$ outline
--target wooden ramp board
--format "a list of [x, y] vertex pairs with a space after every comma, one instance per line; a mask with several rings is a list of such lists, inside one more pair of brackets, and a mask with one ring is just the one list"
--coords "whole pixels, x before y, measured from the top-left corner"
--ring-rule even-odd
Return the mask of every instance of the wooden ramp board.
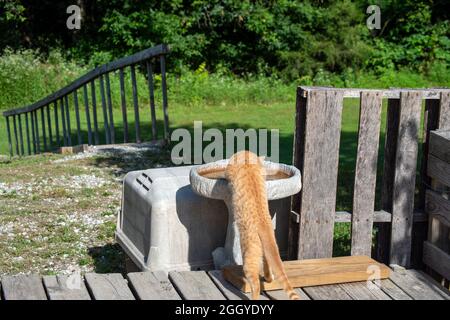
[[[283, 264], [289, 279], [293, 287], [304, 287], [363, 281], [389, 278], [390, 274], [390, 269], [386, 266], [366, 256], [351, 256], [347, 257], [342, 257], [319, 259], [312, 259], [289, 261], [284, 261]], [[224, 278], [236, 287], [244, 292], [250, 292], [250, 287], [244, 276], [242, 266], [228, 266], [223, 269]], [[282, 289], [282, 285], [276, 281], [269, 283], [261, 281], [261, 289], [266, 291]]]

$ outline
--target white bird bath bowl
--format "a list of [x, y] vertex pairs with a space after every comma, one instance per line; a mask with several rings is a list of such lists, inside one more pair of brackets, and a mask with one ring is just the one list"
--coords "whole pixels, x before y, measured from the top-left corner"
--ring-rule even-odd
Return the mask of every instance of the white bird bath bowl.
[[[237, 264], [242, 264], [242, 257], [238, 231], [231, 205], [231, 194], [228, 183], [225, 179], [225, 169], [228, 163], [227, 159], [192, 168], [190, 172], [190, 183], [193, 190], [198, 194], [205, 197], [224, 201], [228, 208], [228, 224], [225, 243], [225, 247], [220, 247], [215, 249], [212, 254], [214, 263], [216, 269], [220, 269], [226, 265]], [[299, 170], [293, 166], [265, 161], [264, 165], [267, 173], [266, 178], [266, 187], [268, 200], [275, 200], [285, 198], [293, 195], [297, 193], [301, 190], [301, 175]]]

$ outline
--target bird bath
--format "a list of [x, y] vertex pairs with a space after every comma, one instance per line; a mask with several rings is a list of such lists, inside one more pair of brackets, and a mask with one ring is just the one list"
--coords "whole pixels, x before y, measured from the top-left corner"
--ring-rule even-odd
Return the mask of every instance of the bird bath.
[[[225, 243], [225, 246], [217, 248], [212, 252], [214, 264], [216, 269], [220, 269], [226, 265], [237, 264], [242, 264], [242, 258], [238, 231], [232, 210], [231, 199], [231, 195], [227, 180], [225, 180], [225, 169], [228, 163], [227, 159], [192, 168], [190, 172], [190, 184], [195, 193], [205, 197], [224, 201], [228, 209], [228, 224]], [[264, 161], [264, 165], [267, 173], [266, 178], [266, 186], [268, 201], [286, 198], [299, 192], [301, 188], [301, 175], [299, 170], [293, 166], [268, 161]]]

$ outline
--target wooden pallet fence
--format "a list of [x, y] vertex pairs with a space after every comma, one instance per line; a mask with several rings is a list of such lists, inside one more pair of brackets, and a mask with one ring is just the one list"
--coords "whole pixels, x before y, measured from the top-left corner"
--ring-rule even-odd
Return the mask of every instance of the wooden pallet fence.
[[[446, 125], [450, 118], [449, 89], [395, 89], [383, 90], [302, 86], [298, 88], [297, 95], [293, 163], [302, 173], [302, 191], [292, 199], [293, 219], [289, 220], [290, 226], [289, 237], [290, 241], [289, 254], [291, 259], [327, 258], [332, 256], [334, 223], [351, 222], [351, 255], [370, 255], [378, 261], [408, 267], [413, 266], [423, 257], [413, 253], [421, 252], [426, 235], [427, 216], [423, 209], [425, 202], [425, 186], [429, 178], [426, 172], [434, 165], [426, 155], [419, 155], [419, 143], [424, 153], [429, 150], [430, 131]], [[340, 137], [343, 103], [346, 98], [360, 98], [357, 151], [355, 168], [352, 212], [336, 212], [336, 200]], [[377, 176], [377, 170], [380, 146], [379, 141], [383, 100], [387, 100], [386, 126], [385, 131], [384, 156], [380, 161], [383, 168], [381, 176]], [[380, 208], [375, 210], [376, 179], [381, 179], [381, 195]], [[425, 101], [425, 112], [424, 135], [420, 136], [422, 101]], [[415, 187], [419, 186], [418, 206], [414, 207]], [[377, 234], [374, 247], [372, 236], [375, 227]], [[420, 171], [420, 181], [416, 181], [416, 170]]]

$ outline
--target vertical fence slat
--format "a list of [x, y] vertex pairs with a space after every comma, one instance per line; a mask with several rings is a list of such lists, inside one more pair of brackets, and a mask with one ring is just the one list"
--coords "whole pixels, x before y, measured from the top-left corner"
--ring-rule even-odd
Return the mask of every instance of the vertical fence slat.
[[151, 63], [148, 59], [146, 63], [147, 71], [147, 77], [149, 93], [150, 101], [151, 122], [152, 124], [152, 140], [156, 140], [157, 138], [157, 131], [156, 114], [155, 109], [154, 88], [152, 64]]
[[135, 67], [136, 66], [132, 65], [130, 66], [131, 76], [132, 86], [133, 100], [134, 106], [135, 122], [136, 142], [139, 143], [141, 142], [140, 133], [140, 125], [139, 114], [138, 99], [138, 95], [136, 81]]
[[[397, 141], [399, 124], [400, 104], [400, 99], [388, 99], [387, 108], [385, 138], [382, 181], [381, 196], [381, 209], [386, 211], [392, 213], [393, 186], [394, 182], [395, 162]], [[388, 264], [389, 262], [389, 256], [391, 232], [391, 223], [377, 223], [373, 226], [377, 227], [376, 246], [374, 256], [376, 260]]]
[[30, 132], [29, 133], [30, 128], [29, 127], [28, 116], [28, 112], [26, 112], [25, 115], [26, 134], [27, 142], [27, 147], [28, 155], [30, 155], [32, 154], [31, 149]]
[[421, 98], [421, 93], [416, 91], [407, 91], [400, 94], [400, 112], [395, 165], [395, 170], [393, 192], [392, 217], [390, 254], [390, 263], [408, 267], [410, 264], [414, 201], [415, 183], [417, 161], [418, 141], [418, 134], [420, 126]]
[[34, 111], [32, 111], [29, 113], [30, 115], [31, 129], [32, 133], [33, 149], [33, 153], [36, 154], [37, 152], [36, 144], [37, 145], [36, 139], [35, 128], [34, 115]]
[[448, 92], [441, 92], [440, 97], [440, 101], [439, 122], [439, 129], [450, 129], [450, 93]]
[[71, 137], [71, 131], [70, 114], [68, 98], [68, 95], [66, 95], [65, 97], [64, 95], [65, 113], [66, 117], [67, 135], [67, 141], [69, 146], [73, 145], [72, 144]]
[[17, 130], [16, 119], [16, 115], [13, 115], [13, 125], [14, 135], [16, 154], [20, 156], [19, 147], [18, 135]]
[[87, 126], [88, 134], [88, 144], [91, 145], [93, 144], [92, 133], [91, 125], [89, 108], [89, 104], [87, 88], [87, 84], [86, 83], [83, 87], [83, 92], [85, 109], [85, 113]]
[[114, 144], [115, 142], [115, 134], [114, 119], [112, 106], [112, 102], [110, 85], [110, 81], [109, 74], [107, 73], [105, 74], [106, 84], [106, 88], [107, 100], [109, 117], [109, 121], [110, 137], [111, 143]]
[[22, 123], [21, 114], [18, 114], [19, 133], [20, 143], [21, 155], [23, 156], [25, 155], [24, 148], [24, 144], [22, 128]]
[[35, 124], [35, 128], [36, 146], [36, 152], [39, 154], [41, 150], [40, 145], [39, 129], [38, 120], [37, 110], [34, 110], [33, 112], [33, 116]]
[[96, 99], [95, 86], [95, 82], [94, 79], [91, 83], [91, 92], [93, 111], [94, 131], [95, 146], [99, 144], [99, 131], [98, 127], [97, 110]]
[[121, 69], [119, 70], [120, 86], [121, 101], [122, 115], [123, 120], [124, 136], [124, 143], [128, 143], [128, 129], [127, 114], [126, 105], [125, 90], [124, 75], [124, 71], [125, 70]]
[[52, 132], [51, 120], [50, 111], [50, 105], [47, 105], [46, 109], [47, 119], [47, 123], [49, 135], [49, 147], [51, 150], [53, 141]]
[[73, 94], [74, 101], [74, 105], [76, 118], [77, 131], [77, 135], [78, 145], [81, 145], [82, 143], [81, 130], [80, 117], [79, 110], [78, 99], [77, 90], [75, 90]]
[[103, 76], [100, 76], [100, 90], [101, 96], [102, 108], [104, 124], [105, 136], [106, 140], [106, 144], [110, 144], [111, 143], [110, 136], [108, 121], [108, 117], [106, 105], [105, 95], [104, 80]]
[[59, 147], [61, 142], [60, 141], [59, 123], [58, 118], [58, 105], [56, 100], [54, 103], [54, 108], [55, 126], [55, 130], [56, 142], [56, 146]]
[[67, 141], [68, 141], [67, 137], [66, 120], [64, 106], [64, 102], [62, 97], [60, 100], [61, 118], [63, 133], [63, 145], [66, 146], [67, 146]]
[[352, 218], [351, 247], [351, 255], [371, 255], [373, 218], [375, 195], [378, 149], [382, 103], [382, 91], [378, 92], [361, 92], [357, 155], [354, 186]]
[[163, 102], [164, 124], [164, 139], [169, 142], [169, 126], [168, 109], [167, 88], [166, 77], [165, 58], [164, 54], [160, 56], [161, 76], [162, 96]]
[[13, 155], [13, 150], [12, 145], [11, 132], [9, 118], [11, 117], [7, 116], [6, 119], [7, 131], [8, 139], [8, 143], [9, 151], [11, 158]]
[[304, 137], [304, 153], [303, 166], [301, 170], [303, 177], [300, 211], [299, 241], [298, 250], [298, 259], [331, 257], [332, 253], [334, 222], [335, 213], [337, 180], [341, 118], [343, 103], [343, 91], [320, 91], [310, 90], [308, 94], [306, 106], [306, 123]]
[[44, 151], [48, 150], [47, 149], [47, 140], [46, 135], [45, 122], [44, 107], [43, 107], [39, 110], [41, 110], [41, 116], [42, 130], [44, 146]]

